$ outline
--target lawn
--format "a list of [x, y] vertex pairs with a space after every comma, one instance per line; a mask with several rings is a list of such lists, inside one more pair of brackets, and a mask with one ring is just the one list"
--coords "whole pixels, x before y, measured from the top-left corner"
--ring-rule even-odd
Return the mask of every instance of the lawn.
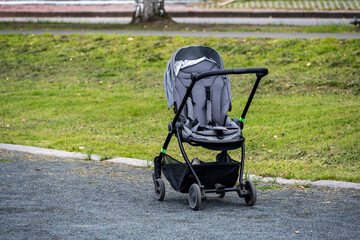
[[[247, 172], [265, 176], [278, 176], [303, 179], [333, 179], [360, 182], [360, 113], [360, 42], [356, 40], [312, 39], [305, 40], [243, 39], [199, 38], [170, 37], [166, 36], [152, 37], [109, 35], [24, 35], [0, 35], [0, 142], [27, 145], [86, 153], [90, 152], [107, 157], [119, 156], [151, 160], [160, 150], [167, 133], [167, 125], [174, 113], [167, 110], [163, 81], [163, 75], [168, 61], [175, 50], [183, 46], [200, 44], [213, 47], [221, 54], [227, 68], [244, 67], [267, 67], [270, 72], [262, 81], [247, 116], [244, 131], [247, 160], [245, 168]], [[228, 114], [232, 117], [239, 117], [255, 78], [232, 76], [233, 110]], [[190, 157], [199, 157], [203, 160], [214, 160], [214, 153], [198, 148], [187, 147]], [[176, 141], [172, 141], [166, 153], [180, 159]], [[229, 154], [237, 160], [240, 156], [239, 151], [233, 151]]]
[[323, 33], [358, 33], [360, 29], [359, 27], [349, 24], [336, 24], [313, 26], [274, 25], [270, 24], [266, 25], [255, 25], [223, 24], [184, 24], [171, 21], [164, 21], [152, 23], [145, 25], [119, 24], [107, 24], [99, 23], [95, 24], [79, 23], [45, 22], [39, 21], [41, 22], [0, 22], [0, 29], [42, 29], [46, 30], [53, 29], [70, 29], [93, 30], [91, 29], [100, 30], [143, 30], [168, 31], [193, 31], [197, 32], [202, 31], [235, 32], [237, 31], [248, 32], [290, 32]]

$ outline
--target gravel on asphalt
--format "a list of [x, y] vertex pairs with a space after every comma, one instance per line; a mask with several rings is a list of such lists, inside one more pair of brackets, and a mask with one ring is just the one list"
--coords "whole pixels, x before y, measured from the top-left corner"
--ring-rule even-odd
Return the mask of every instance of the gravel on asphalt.
[[111, 163], [57, 158], [0, 150], [0, 239], [169, 239], [324, 239], [357, 239], [359, 234], [360, 204], [360, 191], [347, 189], [309, 188], [291, 188], [283, 187], [270, 190], [258, 190], [258, 201], [254, 207], [245, 207], [244, 200], [239, 198], [236, 193], [228, 193], [224, 199], [211, 195], [203, 202], [199, 211], [195, 212], [189, 208], [187, 194], [176, 193], [165, 180], [166, 194], [164, 202], [155, 200], [151, 169], [130, 167], [125, 165]]

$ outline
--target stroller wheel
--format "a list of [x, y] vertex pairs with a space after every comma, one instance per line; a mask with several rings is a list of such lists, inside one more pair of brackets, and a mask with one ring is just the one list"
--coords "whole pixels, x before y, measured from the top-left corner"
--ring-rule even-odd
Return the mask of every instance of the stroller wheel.
[[165, 195], [165, 185], [163, 181], [159, 178], [158, 178], [156, 179], [155, 179], [154, 183], [155, 187], [155, 191], [156, 197], [159, 201], [162, 201], [164, 199]]
[[220, 194], [219, 195], [220, 198], [224, 198], [225, 196], [225, 192], [224, 192]]
[[199, 209], [201, 202], [202, 199], [201, 192], [200, 188], [198, 184], [194, 183], [195, 184], [192, 184], [189, 190], [189, 204], [191, 208], [191, 209], [196, 211], [199, 210]]
[[244, 198], [247, 206], [251, 206], [255, 205], [256, 201], [256, 189], [254, 185], [251, 180], [247, 180], [245, 183], [245, 189], [247, 192], [247, 196], [246, 194]]

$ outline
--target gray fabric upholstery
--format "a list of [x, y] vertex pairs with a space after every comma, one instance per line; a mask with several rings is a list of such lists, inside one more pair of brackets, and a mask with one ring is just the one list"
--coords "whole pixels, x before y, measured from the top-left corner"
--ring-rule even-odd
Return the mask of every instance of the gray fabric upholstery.
[[[217, 125], [223, 125], [225, 117], [230, 107], [229, 90], [226, 85], [223, 76], [214, 76], [202, 80], [196, 83], [192, 91], [193, 112], [193, 116], [202, 124], [208, 124], [206, 120], [206, 111], [207, 107], [205, 107], [206, 103], [206, 92], [205, 88], [210, 86], [211, 92], [210, 96], [211, 108], [211, 117], [215, 121]], [[215, 63], [207, 61], [203, 61], [193, 66], [181, 69], [176, 77], [174, 93], [175, 97], [175, 101], [178, 108], [186, 92], [187, 88], [191, 84], [190, 74], [195, 72], [198, 73], [214, 70], [219, 70], [219, 67]], [[188, 109], [186, 105], [182, 113], [184, 117], [188, 117]]]
[[[202, 79], [195, 84], [190, 96], [187, 100], [184, 108], [181, 113], [181, 117], [185, 122], [182, 132], [182, 138], [187, 141], [205, 140], [208, 141], [218, 141], [238, 139], [241, 134], [241, 130], [237, 124], [226, 115], [231, 109], [231, 88], [228, 76], [213, 76]], [[202, 61], [194, 61], [194, 65], [184, 63], [182, 68], [177, 67], [176, 71], [169, 69], [165, 72], [164, 81], [165, 89], [169, 107], [174, 103], [178, 109], [191, 83], [190, 75], [193, 73], [199, 73], [217, 70], [224, 69], [224, 66], [220, 56], [216, 51], [210, 48], [201, 46], [190, 46], [179, 50], [173, 56], [168, 65], [168, 68], [174, 67], [174, 60], [187, 60], [183, 57], [189, 57], [189, 60], [197, 60], [202, 58]]]
[[[175, 66], [177, 61], [188, 60], [194, 60], [199, 59], [204, 57], [213, 60], [221, 70], [225, 68], [222, 60], [220, 54], [213, 49], [209, 47], [203, 46], [188, 46], [179, 49], [174, 53], [168, 63], [164, 76], [164, 87], [169, 110], [173, 105], [176, 100], [174, 94], [175, 96], [175, 81], [178, 69]], [[230, 100], [231, 98], [231, 93], [230, 89], [231, 89], [230, 83], [228, 78], [226, 75], [227, 82], [226, 80], [227, 87], [229, 90]]]

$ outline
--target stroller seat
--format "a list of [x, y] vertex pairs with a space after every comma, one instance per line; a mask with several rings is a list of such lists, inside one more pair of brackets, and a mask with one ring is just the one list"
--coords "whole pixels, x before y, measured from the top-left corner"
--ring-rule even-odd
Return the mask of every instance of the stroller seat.
[[[180, 115], [181, 129], [181, 139], [185, 142], [202, 146], [208, 149], [217, 150], [229, 150], [239, 148], [244, 139], [239, 125], [226, 114], [231, 110], [231, 89], [227, 75], [221, 75], [219, 76], [212, 76], [204, 79], [196, 84], [192, 90]], [[187, 60], [175, 59], [173, 63], [174, 67], [173, 75], [175, 84], [173, 92], [175, 109], [179, 109], [180, 104], [186, 93], [191, 83], [191, 74], [219, 70], [224, 69], [222, 62], [217, 62], [210, 57], [208, 52], [199, 52], [199, 55], [190, 51], [191, 55], [184, 58]], [[203, 51], [211, 51], [207, 48], [204, 48]]]

